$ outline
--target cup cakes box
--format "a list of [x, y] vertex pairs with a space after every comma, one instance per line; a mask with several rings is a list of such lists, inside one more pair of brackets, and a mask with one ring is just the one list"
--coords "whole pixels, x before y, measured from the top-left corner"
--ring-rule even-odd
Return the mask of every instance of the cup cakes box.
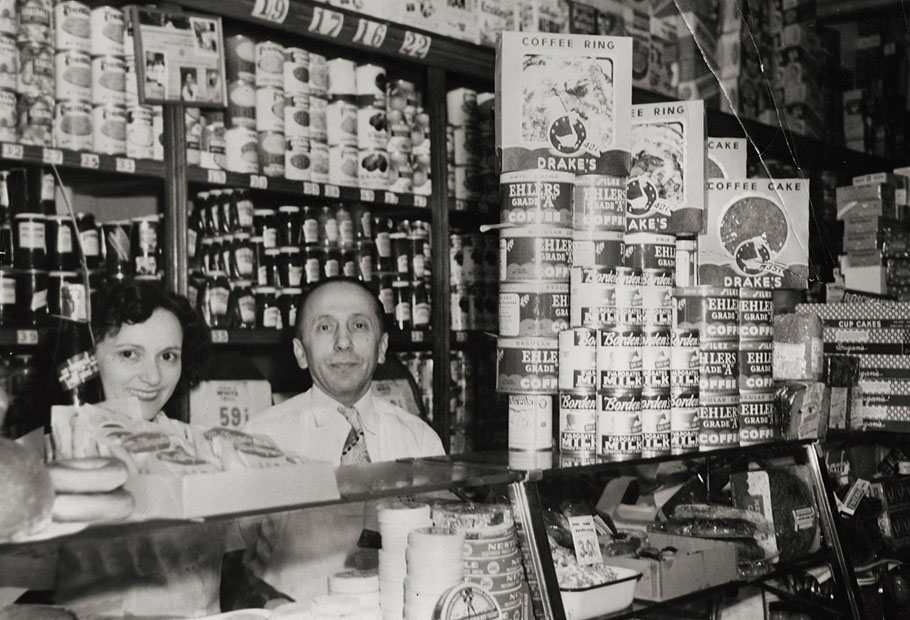
[[712, 179], [707, 182], [708, 201], [706, 227], [698, 239], [698, 284], [703, 285], [776, 289], [793, 289], [806, 288], [808, 279], [809, 217], [809, 181], [804, 179]]
[[631, 79], [632, 38], [528, 32], [503, 32], [497, 48], [496, 71], [496, 141], [503, 172], [540, 169], [565, 171], [580, 174], [597, 174], [625, 177], [629, 174], [631, 129]]
[[631, 167], [627, 187], [626, 232], [635, 232], [699, 234], [703, 231], [706, 200], [705, 187], [705, 118], [703, 101], [697, 100], [638, 105], [632, 105], [631, 150]]

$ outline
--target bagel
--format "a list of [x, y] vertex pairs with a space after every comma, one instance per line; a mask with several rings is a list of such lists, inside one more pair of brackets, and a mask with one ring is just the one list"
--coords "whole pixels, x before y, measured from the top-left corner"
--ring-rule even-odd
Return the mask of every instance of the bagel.
[[114, 458], [92, 457], [56, 460], [47, 465], [53, 485], [57, 493], [105, 493], [119, 488], [127, 481], [128, 473], [127, 467], [121, 460]]
[[119, 489], [114, 491], [103, 493], [58, 493], [55, 498], [52, 515], [55, 521], [63, 522], [120, 521], [132, 515], [134, 507], [134, 498], [127, 490]]

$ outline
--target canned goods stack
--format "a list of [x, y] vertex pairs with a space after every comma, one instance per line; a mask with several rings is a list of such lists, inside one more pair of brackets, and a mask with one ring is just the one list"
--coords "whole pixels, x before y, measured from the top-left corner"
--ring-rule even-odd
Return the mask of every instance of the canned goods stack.
[[[121, 9], [110, 6], [101, 5], [91, 9], [90, 15], [91, 25], [91, 76], [92, 128], [93, 150], [100, 153], [114, 155], [125, 155], [127, 150], [127, 127], [125, 82], [126, 70], [124, 55], [124, 15]], [[150, 156], [150, 152], [144, 154]]]
[[255, 129], [257, 138], [259, 171], [267, 177], [285, 177], [285, 145], [284, 125], [285, 121], [284, 108], [285, 104], [284, 73], [285, 52], [284, 47], [272, 41], [262, 41], [255, 44], [256, 65], [255, 70]]
[[431, 302], [430, 294], [431, 280], [430, 268], [431, 264], [430, 228], [428, 223], [420, 220], [402, 220], [397, 223], [387, 218], [377, 218], [375, 223], [376, 245], [379, 273], [379, 297], [393, 326], [400, 330], [425, 330], [430, 328]]
[[385, 68], [374, 64], [361, 64], [356, 67], [355, 75], [356, 87], [356, 139], [359, 185], [364, 189], [385, 190], [389, 188], [389, 155], [387, 148], [389, 137], [387, 117], [387, 80]]
[[309, 85], [310, 53], [302, 48], [288, 47], [284, 49], [283, 84], [285, 94], [284, 109], [285, 159], [285, 177], [292, 180], [311, 181], [310, 155], [310, 92]]
[[358, 172], [358, 134], [356, 96], [357, 92], [355, 61], [343, 58], [335, 58], [327, 62], [328, 74], [328, 103], [326, 107], [326, 131], [328, 147], [329, 164], [328, 168], [329, 182], [333, 184], [357, 187], [359, 183]]
[[[495, 94], [490, 92], [477, 93], [478, 140], [477, 144], [479, 180], [481, 184], [481, 200], [478, 206], [481, 213], [485, 213], [496, 210], [498, 203], [498, 183], [495, 144]], [[451, 158], [448, 164], [453, 165]]]
[[452, 233], [450, 237], [449, 255], [450, 273], [450, 301], [451, 327], [453, 331], [472, 331], [477, 330], [492, 331], [497, 328], [498, 278], [497, 246], [494, 239], [480, 234]]
[[328, 76], [327, 61], [325, 56], [310, 52], [309, 82], [310, 152], [311, 181], [319, 183], [328, 183], [329, 177], [329, 154], [327, 138], [327, 106]]
[[684, 341], [690, 344], [694, 337], [698, 337], [698, 446], [702, 451], [739, 445], [739, 338], [740, 308], [739, 293], [738, 289], [706, 286], [674, 289], [674, 337], [677, 342]]
[[448, 92], [446, 97], [447, 117], [447, 138], [450, 137], [451, 147], [446, 146], [449, 156], [447, 185], [449, 197], [455, 200], [456, 210], [466, 210], [465, 202], [480, 200], [483, 186], [481, 179], [480, 118], [478, 108], [478, 95], [475, 90], [467, 88], [458, 88]]
[[126, 138], [126, 153], [128, 157], [160, 160], [164, 159], [163, 118], [163, 108], [159, 105], [139, 105], [138, 94], [138, 83], [131, 17], [129, 10], [124, 10], [123, 47], [125, 70]]
[[225, 38], [225, 64], [228, 106], [224, 120], [225, 168], [231, 171], [245, 173], [259, 173], [259, 156], [258, 139], [256, 133], [256, 110], [257, 96], [255, 83], [257, 71], [257, 46], [251, 39], [243, 35], [234, 35]]
[[[416, 85], [412, 82], [402, 79], [389, 80], [386, 107], [386, 118], [389, 135], [387, 146], [389, 158], [389, 188], [393, 191], [417, 193], [415, 189], [415, 178], [412, 162], [415, 146], [412, 139], [412, 130], [415, 123], [420, 103]], [[425, 136], [428, 145], [429, 138], [421, 128], [419, 137], [422, 142]]]
[[17, 0], [16, 5], [18, 24], [15, 34], [15, 49], [17, 56], [15, 88], [18, 98], [14, 105], [17, 110], [17, 120], [8, 127], [19, 127], [16, 138], [20, 143], [44, 146], [53, 146], [54, 101], [52, 94], [54, 90], [54, 57], [53, 0]]
[[741, 288], [739, 292], [739, 387], [740, 399], [739, 422], [740, 444], [747, 445], [775, 440], [775, 393], [772, 370], [774, 309], [773, 304], [773, 291], [768, 289], [753, 289]]

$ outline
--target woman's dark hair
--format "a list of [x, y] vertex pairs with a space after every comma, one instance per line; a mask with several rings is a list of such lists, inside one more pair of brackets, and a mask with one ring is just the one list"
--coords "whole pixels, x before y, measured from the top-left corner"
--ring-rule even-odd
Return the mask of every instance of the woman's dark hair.
[[199, 383], [201, 366], [207, 361], [210, 351], [210, 333], [202, 318], [185, 297], [164, 289], [161, 284], [150, 282], [117, 282], [103, 286], [92, 303], [92, 332], [97, 343], [109, 336], [116, 335], [124, 324], [140, 324], [149, 319], [155, 310], [159, 308], [169, 311], [178, 319], [183, 331], [181, 376], [175, 394], [194, 388]]

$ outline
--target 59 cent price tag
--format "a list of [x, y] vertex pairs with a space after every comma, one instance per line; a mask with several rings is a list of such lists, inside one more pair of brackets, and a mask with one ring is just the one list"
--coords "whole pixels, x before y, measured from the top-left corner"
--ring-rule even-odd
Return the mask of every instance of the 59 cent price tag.
[[602, 556], [592, 515], [590, 515], [568, 517], [569, 524], [571, 529], [574, 549], [577, 561], [580, 566], [602, 563]]
[[255, 175], [251, 174], [249, 178], [249, 184], [250, 188], [257, 189], [266, 189], [268, 186], [268, 182], [266, 177], [261, 175]]

